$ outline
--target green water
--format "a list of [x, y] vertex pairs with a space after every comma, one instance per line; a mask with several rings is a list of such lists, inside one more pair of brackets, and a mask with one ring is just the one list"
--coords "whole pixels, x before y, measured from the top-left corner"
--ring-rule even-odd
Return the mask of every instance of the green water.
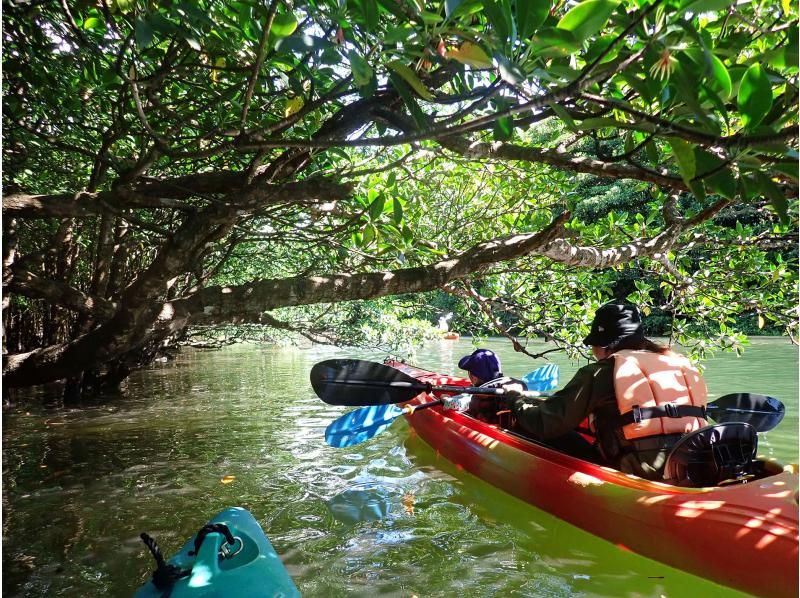
[[[6, 405], [3, 416], [3, 596], [129, 596], [148, 576], [154, 565], [137, 535], [144, 530], [156, 538], [166, 554], [171, 554], [210, 517], [227, 506], [247, 507], [264, 527], [304, 596], [625, 596], [634, 597], [736, 595], [733, 591], [627, 552], [545, 514], [438, 460], [432, 450], [419, 440], [411, 441], [404, 420], [367, 443], [346, 449], [330, 449], [322, 440], [325, 426], [347, 409], [325, 405], [313, 395], [307, 375], [314, 362], [333, 357], [355, 356], [382, 360], [383, 355], [318, 348], [305, 350], [239, 346], [216, 352], [187, 351], [174, 362], [158, 364], [131, 377], [125, 394], [105, 404], [64, 411], [44, 393]], [[744, 359], [725, 354], [707, 363], [706, 376], [712, 398], [733, 391], [753, 391], [780, 397], [787, 405], [787, 417], [777, 429], [760, 437], [760, 452], [787, 462], [798, 462], [798, 352], [783, 339], [755, 339]], [[416, 364], [453, 374], [459, 357], [473, 349], [467, 340], [439, 342], [417, 355]], [[510, 351], [506, 342], [494, 339], [486, 344], [500, 353], [506, 374], [519, 376], [544, 363]], [[564, 383], [580, 365], [556, 357]]]

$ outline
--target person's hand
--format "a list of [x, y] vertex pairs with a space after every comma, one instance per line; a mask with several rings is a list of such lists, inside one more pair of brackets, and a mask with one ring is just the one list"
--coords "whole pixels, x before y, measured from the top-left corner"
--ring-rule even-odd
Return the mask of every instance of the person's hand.
[[516, 399], [524, 396], [524, 387], [520, 384], [514, 383], [512, 384], [507, 384], [502, 387], [505, 394], [501, 398], [501, 400], [504, 400], [506, 404], [510, 404]]
[[453, 396], [443, 398], [443, 410], [451, 410], [464, 411], [468, 409], [471, 401], [471, 396], [466, 394], [460, 394]]
[[507, 391], [504, 395], [497, 397], [497, 405], [498, 411], [513, 411], [513, 406], [516, 400], [522, 396], [521, 391], [516, 389], [503, 389]]

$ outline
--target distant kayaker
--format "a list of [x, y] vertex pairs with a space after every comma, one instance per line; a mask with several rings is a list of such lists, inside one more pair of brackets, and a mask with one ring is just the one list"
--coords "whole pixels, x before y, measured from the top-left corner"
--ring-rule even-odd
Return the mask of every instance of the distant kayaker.
[[625, 472], [653, 480], [662, 478], [665, 463], [671, 448], [683, 435], [707, 425], [704, 418], [707, 393], [703, 379], [687, 358], [644, 337], [639, 309], [632, 305], [613, 302], [600, 306], [595, 315], [590, 334], [583, 341], [590, 347], [597, 361], [581, 368], [564, 388], [545, 400], [533, 400], [517, 396], [503, 397], [500, 404], [513, 412], [519, 426], [526, 435], [545, 442], [586, 425], [594, 436], [604, 463]]
[[[458, 364], [459, 368], [467, 371], [472, 385], [476, 387], [495, 388], [501, 388], [512, 391], [527, 391], [527, 386], [523, 381], [506, 376], [502, 373], [501, 364], [498, 356], [493, 351], [480, 348], [461, 358]], [[462, 398], [468, 405], [467, 412], [483, 421], [496, 423], [498, 407], [497, 397], [490, 395], [471, 395]], [[456, 403], [447, 406], [451, 408], [460, 408]]]

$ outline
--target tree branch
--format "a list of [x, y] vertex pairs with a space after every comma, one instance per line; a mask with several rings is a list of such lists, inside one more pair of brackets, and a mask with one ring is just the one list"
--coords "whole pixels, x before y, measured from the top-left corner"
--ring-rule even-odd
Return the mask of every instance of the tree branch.
[[588, 157], [578, 156], [559, 150], [528, 147], [499, 142], [490, 144], [479, 142], [471, 143], [463, 137], [448, 137], [438, 140], [442, 146], [473, 160], [490, 158], [542, 163], [566, 170], [591, 174], [602, 177], [642, 180], [662, 187], [679, 191], [688, 191], [688, 188], [680, 178], [646, 169], [620, 164], [607, 162]]

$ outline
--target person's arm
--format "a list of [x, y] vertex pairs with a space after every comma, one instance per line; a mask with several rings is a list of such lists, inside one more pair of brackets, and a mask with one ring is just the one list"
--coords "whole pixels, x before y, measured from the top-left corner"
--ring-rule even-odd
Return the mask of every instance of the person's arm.
[[522, 429], [532, 437], [544, 440], [560, 436], [575, 429], [588, 415], [596, 364], [592, 364], [579, 370], [566, 386], [545, 400], [540, 400], [521, 398], [514, 399], [509, 405]]

